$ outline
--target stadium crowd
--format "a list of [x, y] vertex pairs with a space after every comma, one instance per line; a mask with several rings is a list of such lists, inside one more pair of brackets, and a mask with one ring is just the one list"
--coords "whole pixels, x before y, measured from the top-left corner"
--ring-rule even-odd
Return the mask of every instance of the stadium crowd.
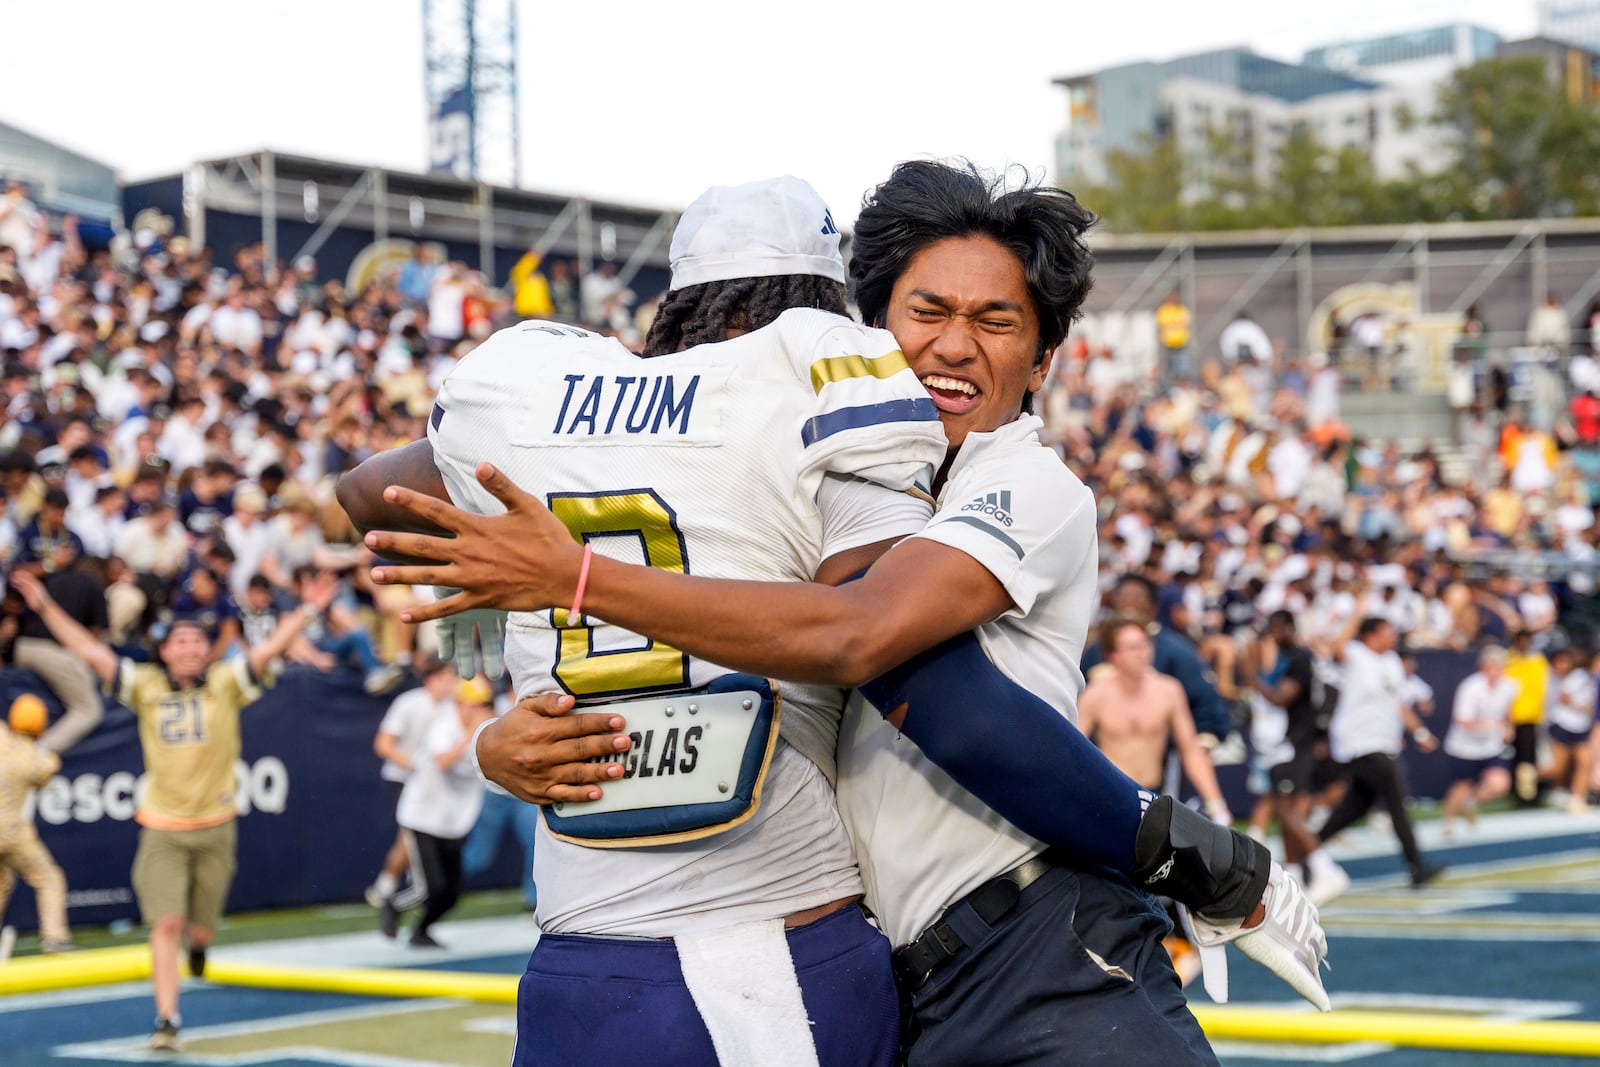
[[[308, 259], [268, 264], [259, 245], [227, 251], [195, 246], [158, 221], [98, 250], [84, 247], [72, 216], [50, 218], [13, 182], [0, 214], [0, 565], [30, 569], [68, 613], [131, 658], [147, 660], [174, 619], [199, 620], [216, 659], [263, 644], [312, 582], [334, 573], [339, 591], [289, 648], [286, 659], [320, 670], [358, 670], [368, 693], [392, 692], [429, 652], [429, 639], [401, 621], [400, 612], [432, 591], [375, 587], [366, 574], [367, 555], [333, 497], [334, 481], [369, 455], [423, 435], [435, 390], [457, 360], [496, 328], [527, 317], [572, 322], [640, 343], [659, 299], [633, 293], [606, 263], [583, 275], [574, 262], [527, 253], [499, 287], [429, 244], [352, 291]], [[1246, 727], [1251, 705], [1248, 663], [1273, 611], [1292, 612], [1300, 639], [1326, 668], [1366, 616], [1386, 619], [1407, 648], [1467, 650], [1517, 640], [1587, 666], [1596, 631], [1594, 563], [1600, 540], [1600, 376], [1589, 356], [1570, 356], [1572, 388], [1519, 409], [1483, 353], [1469, 347], [1465, 392], [1451, 385], [1459, 417], [1460, 480], [1428, 445], [1354, 438], [1339, 419], [1339, 360], [1283, 357], [1244, 323], [1213, 353], [1172, 345], [1161, 375], [1137, 380], [1113, 351], [1070, 338], [1039, 401], [1054, 446], [1097, 495], [1105, 588], [1131, 573], [1154, 585], [1157, 621], [1194, 644], [1235, 727]], [[0, 634], [6, 661], [35, 670], [73, 712], [40, 740], [59, 752], [94, 727], [100, 698], [7, 584]]]
[[[1157, 592], [1156, 621], [1192, 641], [1211, 672], [1210, 682], [1239, 725], [1251, 722], [1253, 701], [1245, 663], [1275, 611], [1286, 610], [1329, 685], [1338, 687], [1338, 661], [1362, 619], [1379, 617], [1393, 626], [1403, 650], [1467, 650], [1515, 644], [1588, 672], [1596, 640], [1595, 560], [1600, 538], [1600, 410], [1592, 355], [1545, 340], [1549, 359], [1536, 369], [1526, 402], [1517, 404], [1502, 360], [1470, 345], [1472, 330], [1464, 331], [1451, 398], [1459, 412], [1457, 441], [1435, 443], [1356, 438], [1338, 416], [1346, 360], [1319, 355], [1289, 358], [1245, 315], [1228, 327], [1236, 341], [1196, 358], [1168, 347], [1149, 379], [1139, 379], [1107, 348], [1078, 337], [1055, 366], [1040, 404], [1056, 448], [1094, 491], [1100, 506], [1101, 581], [1108, 593], [1128, 574], [1146, 579]], [[1517, 721], [1539, 726], [1556, 704], [1559, 686], [1538, 680], [1519, 704]], [[1550, 337], [1547, 304], [1530, 321], [1530, 338]], [[1588, 790], [1578, 786], [1569, 801], [1579, 811]], [[1256, 750], [1271, 745], [1257, 730], [1251, 736]]]
[[[319, 669], [358, 668], [370, 693], [391, 691], [427, 644], [397, 619], [409, 596], [368, 583], [361, 550], [331, 491], [337, 477], [374, 452], [422, 435], [435, 388], [460, 356], [496, 328], [526, 317], [581, 321], [637, 342], [654, 301], [639, 302], [606, 263], [580, 278], [573, 263], [525, 256], [500, 291], [429, 244], [353, 293], [319, 274], [309, 257], [278, 269], [265, 263], [260, 245], [236, 250], [224, 261], [157, 221], [108, 249], [85, 249], [72, 216], [51, 219], [13, 182], [0, 228], [0, 379], [6, 408], [0, 426], [0, 562], [39, 573], [59, 599], [69, 584], [85, 621], [134, 658], [146, 658], [173, 619], [200, 619], [219, 657], [261, 642], [315, 573], [337, 572], [341, 592], [287, 658]], [[0, 622], [8, 653], [14, 638], [49, 639], [9, 593]]]

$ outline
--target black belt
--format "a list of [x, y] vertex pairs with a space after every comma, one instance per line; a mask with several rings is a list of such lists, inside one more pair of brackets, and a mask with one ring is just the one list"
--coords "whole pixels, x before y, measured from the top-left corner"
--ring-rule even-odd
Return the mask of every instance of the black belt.
[[945, 918], [958, 907], [967, 906], [987, 925], [992, 926], [1016, 907], [1023, 890], [1059, 864], [1052, 852], [1046, 851], [982, 884], [945, 910], [941, 917], [910, 943], [894, 952], [892, 958], [895, 975], [907, 988], [915, 989], [924, 984], [936, 969], [955, 957], [967, 944]]

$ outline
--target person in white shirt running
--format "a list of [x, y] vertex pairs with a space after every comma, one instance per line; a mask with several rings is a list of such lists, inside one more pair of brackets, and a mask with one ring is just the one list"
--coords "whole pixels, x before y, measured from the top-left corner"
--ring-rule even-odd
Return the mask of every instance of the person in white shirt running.
[[1505, 675], [1506, 651], [1494, 645], [1484, 647], [1478, 655], [1478, 670], [1462, 681], [1454, 695], [1451, 722], [1443, 742], [1443, 750], [1450, 759], [1451, 784], [1444, 801], [1443, 832], [1447, 838], [1453, 834], [1455, 820], [1465, 814], [1469, 825], [1475, 824], [1480, 802], [1506, 795], [1510, 787], [1510, 774], [1505, 753], [1511, 739], [1510, 709], [1518, 694], [1518, 684]]
[[[404, 784], [412, 775], [420, 742], [433, 722], [454, 708], [452, 697], [458, 678], [452, 662], [430, 658], [420, 669], [421, 685], [398, 695], [387, 710], [374, 739], [374, 751], [384, 761], [379, 774], [393, 807], [397, 807]], [[398, 833], [374, 882], [365, 892], [366, 901], [375, 908], [383, 908], [395, 892], [407, 869], [408, 858], [403, 831]]]
[[1596, 677], [1577, 648], [1568, 646], [1555, 649], [1549, 656], [1555, 683], [1549, 689], [1546, 717], [1553, 761], [1546, 777], [1555, 786], [1570, 789], [1566, 807], [1572, 814], [1582, 814], [1588, 810], [1589, 785], [1593, 767], [1593, 746], [1591, 742], [1596, 716], [1597, 692]]
[[477, 728], [493, 717], [493, 691], [486, 679], [474, 678], [457, 682], [452, 709], [430, 721], [418, 742], [411, 775], [406, 780], [395, 812], [411, 864], [413, 885], [385, 902], [382, 910], [384, 935], [394, 937], [397, 912], [421, 908], [408, 940], [411, 947], [440, 948], [430, 930], [458, 901], [463, 880], [461, 857], [463, 844], [482, 808], [484, 787], [469, 752]]
[[1329, 724], [1329, 752], [1349, 782], [1344, 795], [1317, 833], [1321, 842], [1327, 842], [1381, 803], [1389, 814], [1410, 871], [1412, 885], [1418, 889], [1437, 878], [1444, 868], [1429, 864], [1418, 846], [1406, 806], [1407, 789], [1399, 760], [1407, 733], [1421, 751], [1433, 751], [1439, 742], [1404, 701], [1405, 669], [1396, 651], [1397, 635], [1393, 624], [1378, 616], [1367, 616], [1358, 624], [1354, 639], [1343, 648], [1340, 696]]

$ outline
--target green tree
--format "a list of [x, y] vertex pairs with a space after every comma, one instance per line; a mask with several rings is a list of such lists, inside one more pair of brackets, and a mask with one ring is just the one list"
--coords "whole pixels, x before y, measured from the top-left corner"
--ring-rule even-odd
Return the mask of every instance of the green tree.
[[1441, 158], [1410, 162], [1401, 176], [1380, 180], [1366, 151], [1348, 146], [1335, 150], [1322, 143], [1306, 124], [1295, 124], [1276, 148], [1267, 182], [1257, 182], [1251, 140], [1237, 128], [1212, 129], [1204, 151], [1187, 159], [1172, 138], [1144, 137], [1136, 149], [1109, 153], [1107, 185], [1084, 192], [1085, 201], [1105, 215], [1108, 227], [1128, 232], [1314, 226], [1600, 214], [1600, 109], [1588, 102], [1569, 100], [1565, 85], [1550, 76], [1544, 59], [1535, 55], [1490, 59], [1456, 71], [1441, 88], [1435, 113], [1424, 118], [1402, 104], [1396, 111], [1397, 124], [1410, 131], [1425, 122], [1443, 134], [1446, 150]]
[[1106, 153], [1107, 183], [1073, 190], [1085, 205], [1098, 214], [1107, 229], [1129, 232], [1173, 232], [1189, 228], [1190, 221], [1183, 195], [1187, 167], [1182, 155], [1171, 138], [1156, 138], [1142, 134], [1139, 146], [1133, 150], [1112, 149]]
[[1462, 218], [1495, 219], [1595, 213], [1600, 204], [1595, 174], [1600, 158], [1600, 117], [1591, 103], [1569, 100], [1564, 86], [1549, 76], [1544, 58], [1536, 56], [1493, 58], [1457, 71], [1440, 91], [1438, 107], [1431, 121], [1449, 131], [1451, 159], [1440, 175], [1449, 213]]

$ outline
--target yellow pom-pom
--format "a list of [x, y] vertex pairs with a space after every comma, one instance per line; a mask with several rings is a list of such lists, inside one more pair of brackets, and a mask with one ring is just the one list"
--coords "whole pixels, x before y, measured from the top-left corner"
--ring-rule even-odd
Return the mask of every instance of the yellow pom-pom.
[[14, 732], [31, 736], [36, 736], [43, 732], [48, 724], [48, 710], [43, 700], [34, 693], [22, 693], [13, 700], [8, 713], [8, 720], [10, 727]]

